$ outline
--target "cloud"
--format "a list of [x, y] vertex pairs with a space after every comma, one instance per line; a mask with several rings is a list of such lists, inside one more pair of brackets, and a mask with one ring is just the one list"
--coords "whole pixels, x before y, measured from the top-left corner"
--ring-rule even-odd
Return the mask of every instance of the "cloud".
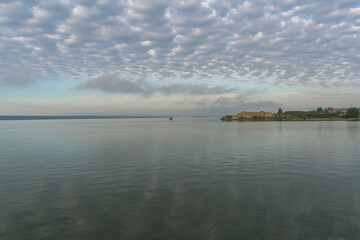
[[237, 113], [244, 110], [254, 110], [275, 111], [283, 105], [270, 101], [250, 101], [246, 100], [246, 96], [240, 96], [236, 94], [226, 94], [227, 104], [223, 105], [214, 102], [220, 97], [213, 95], [196, 95], [191, 97], [178, 95], [166, 96], [161, 95], [148, 98], [139, 98], [133, 94], [125, 98], [120, 97], [108, 98], [84, 97], [71, 97], [46, 99], [40, 98], [0, 98], [0, 104], [2, 106], [2, 114], [9, 115], [18, 114], [19, 108], [24, 115], [57, 115], [61, 114], [68, 115], [91, 115], [95, 114], [112, 115], [151, 115], [149, 116], [160, 115], [167, 116], [172, 114], [175, 116], [189, 116], [196, 115], [219, 116]]
[[[358, 47], [360, 32], [360, 9], [356, 0], [339, 1], [333, 0], [312, 1], [308, 0], [282, 0], [278, 1], [258, 0], [241, 1], [229, 0], [211, 0], [157, 1], [134, 0], [112, 1], [105, 0], [97, 1], [81, 0], [31, 1], [20, 0], [16, 1], [3, 1], [0, 5], [0, 72], [6, 72], [8, 68], [22, 63], [31, 67], [47, 78], [58, 76], [79, 80], [86, 76], [101, 76], [115, 71], [123, 76], [132, 76], [138, 79], [151, 79], [167, 86], [155, 90], [172, 93], [178, 87], [189, 94], [197, 94], [202, 92], [222, 91], [222, 89], [208, 89], [200, 84], [191, 88], [195, 90], [184, 89], [196, 78], [221, 85], [228, 82], [243, 82], [268, 83], [277, 86], [309, 86], [332, 87], [346, 86], [359, 87], [360, 65], [360, 51]], [[111, 92], [110, 86], [126, 93], [142, 93], [149, 83], [135, 82], [125, 79], [112, 82], [108, 79], [104, 86], [96, 86], [95, 82], [88, 82], [86, 87], [100, 89]], [[178, 86], [179, 78], [185, 86]]]
[[158, 86], [147, 82], [142, 80], [135, 80], [130, 77], [122, 77], [114, 73], [91, 79], [82, 83], [78, 87], [78, 89], [83, 90], [89, 89], [94, 90], [99, 90], [104, 92], [113, 93], [138, 94], [145, 96], [147, 96], [158, 93], [165, 95], [179, 94], [192, 95], [208, 95], [221, 94], [233, 92], [237, 89], [231, 88], [227, 88], [223, 86], [218, 86], [210, 87], [205, 84], [186, 84], [174, 83]]
[[180, 104], [184, 104], [184, 102], [190, 102], [190, 105], [193, 106], [192, 108], [180, 113], [195, 115], [214, 116], [233, 115], [241, 111], [267, 111], [274, 112], [280, 107], [284, 107], [283, 104], [272, 101], [248, 101], [246, 96], [237, 94], [233, 95], [222, 96], [215, 98], [209, 98], [205, 97], [199, 100], [193, 100], [187, 99]]
[[233, 88], [227, 88], [223, 86], [219, 86], [209, 87], [208, 85], [204, 84], [179, 84], [175, 83], [173, 84], [167, 85], [157, 88], [157, 91], [164, 94], [168, 95], [180, 93], [184, 93], [190, 95], [202, 95], [221, 94], [233, 92], [236, 90]]
[[119, 78], [116, 74], [109, 74], [111, 75], [107, 75], [95, 78], [85, 82], [79, 85], [78, 89], [87, 89], [100, 90], [105, 92], [114, 93], [122, 93], [137, 94], [141, 93], [143, 94], [152, 92], [148, 85], [144, 82], [140, 81], [132, 81], [128, 79], [124, 79]]
[[25, 87], [29, 86], [34, 85], [38, 76], [30, 67], [26, 66], [17, 66], [9, 68], [8, 68], [4, 70], [0, 76], [0, 85], [12, 87]]

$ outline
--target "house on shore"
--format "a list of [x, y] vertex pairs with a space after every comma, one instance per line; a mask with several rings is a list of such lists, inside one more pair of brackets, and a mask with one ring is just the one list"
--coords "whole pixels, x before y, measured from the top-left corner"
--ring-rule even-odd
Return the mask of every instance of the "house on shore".
[[345, 115], [347, 111], [347, 109], [336, 109], [330, 108], [326, 111], [328, 111], [328, 113], [333, 114], [337, 114], [337, 113], [341, 115]]
[[340, 111], [337, 109], [328, 109], [327, 111], [329, 112], [327, 113], [334, 114], [338, 112]]

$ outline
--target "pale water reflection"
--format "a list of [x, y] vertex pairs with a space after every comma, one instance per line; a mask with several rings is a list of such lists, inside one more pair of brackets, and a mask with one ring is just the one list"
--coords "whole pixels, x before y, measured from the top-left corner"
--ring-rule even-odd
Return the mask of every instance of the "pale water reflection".
[[360, 239], [360, 122], [247, 122], [233, 123], [208, 120], [175, 119], [172, 123], [166, 119], [89, 119], [85, 120], [56, 120], [0, 121], [0, 239], [8, 240], [19, 239], [259, 239], [290, 240], [333, 239]]

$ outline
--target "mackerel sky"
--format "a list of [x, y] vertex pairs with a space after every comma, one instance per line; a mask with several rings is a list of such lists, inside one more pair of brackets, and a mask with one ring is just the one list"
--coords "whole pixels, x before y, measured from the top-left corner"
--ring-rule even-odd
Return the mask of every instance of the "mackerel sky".
[[75, 115], [79, 114], [134, 115], [213, 115], [234, 114], [243, 110], [264, 111], [276, 111], [281, 106], [284, 110], [311, 109], [318, 107], [360, 107], [360, 1], [348, 0], [252, 0], [248, 1], [214, 0], [186, 0], [182, 1], [138, 0], [88, 0], [20, 1], [0, 0], [0, 115]]

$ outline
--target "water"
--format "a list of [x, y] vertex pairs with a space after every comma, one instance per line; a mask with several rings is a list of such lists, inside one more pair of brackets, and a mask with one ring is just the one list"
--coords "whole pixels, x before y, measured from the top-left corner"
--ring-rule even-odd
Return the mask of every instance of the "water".
[[223, 122], [212, 119], [176, 119], [171, 122], [166, 119], [70, 119], [56, 120], [0, 121], [0, 240], [31, 239], [191, 239], [312, 240], [339, 240], [360, 239], [360, 122]]

